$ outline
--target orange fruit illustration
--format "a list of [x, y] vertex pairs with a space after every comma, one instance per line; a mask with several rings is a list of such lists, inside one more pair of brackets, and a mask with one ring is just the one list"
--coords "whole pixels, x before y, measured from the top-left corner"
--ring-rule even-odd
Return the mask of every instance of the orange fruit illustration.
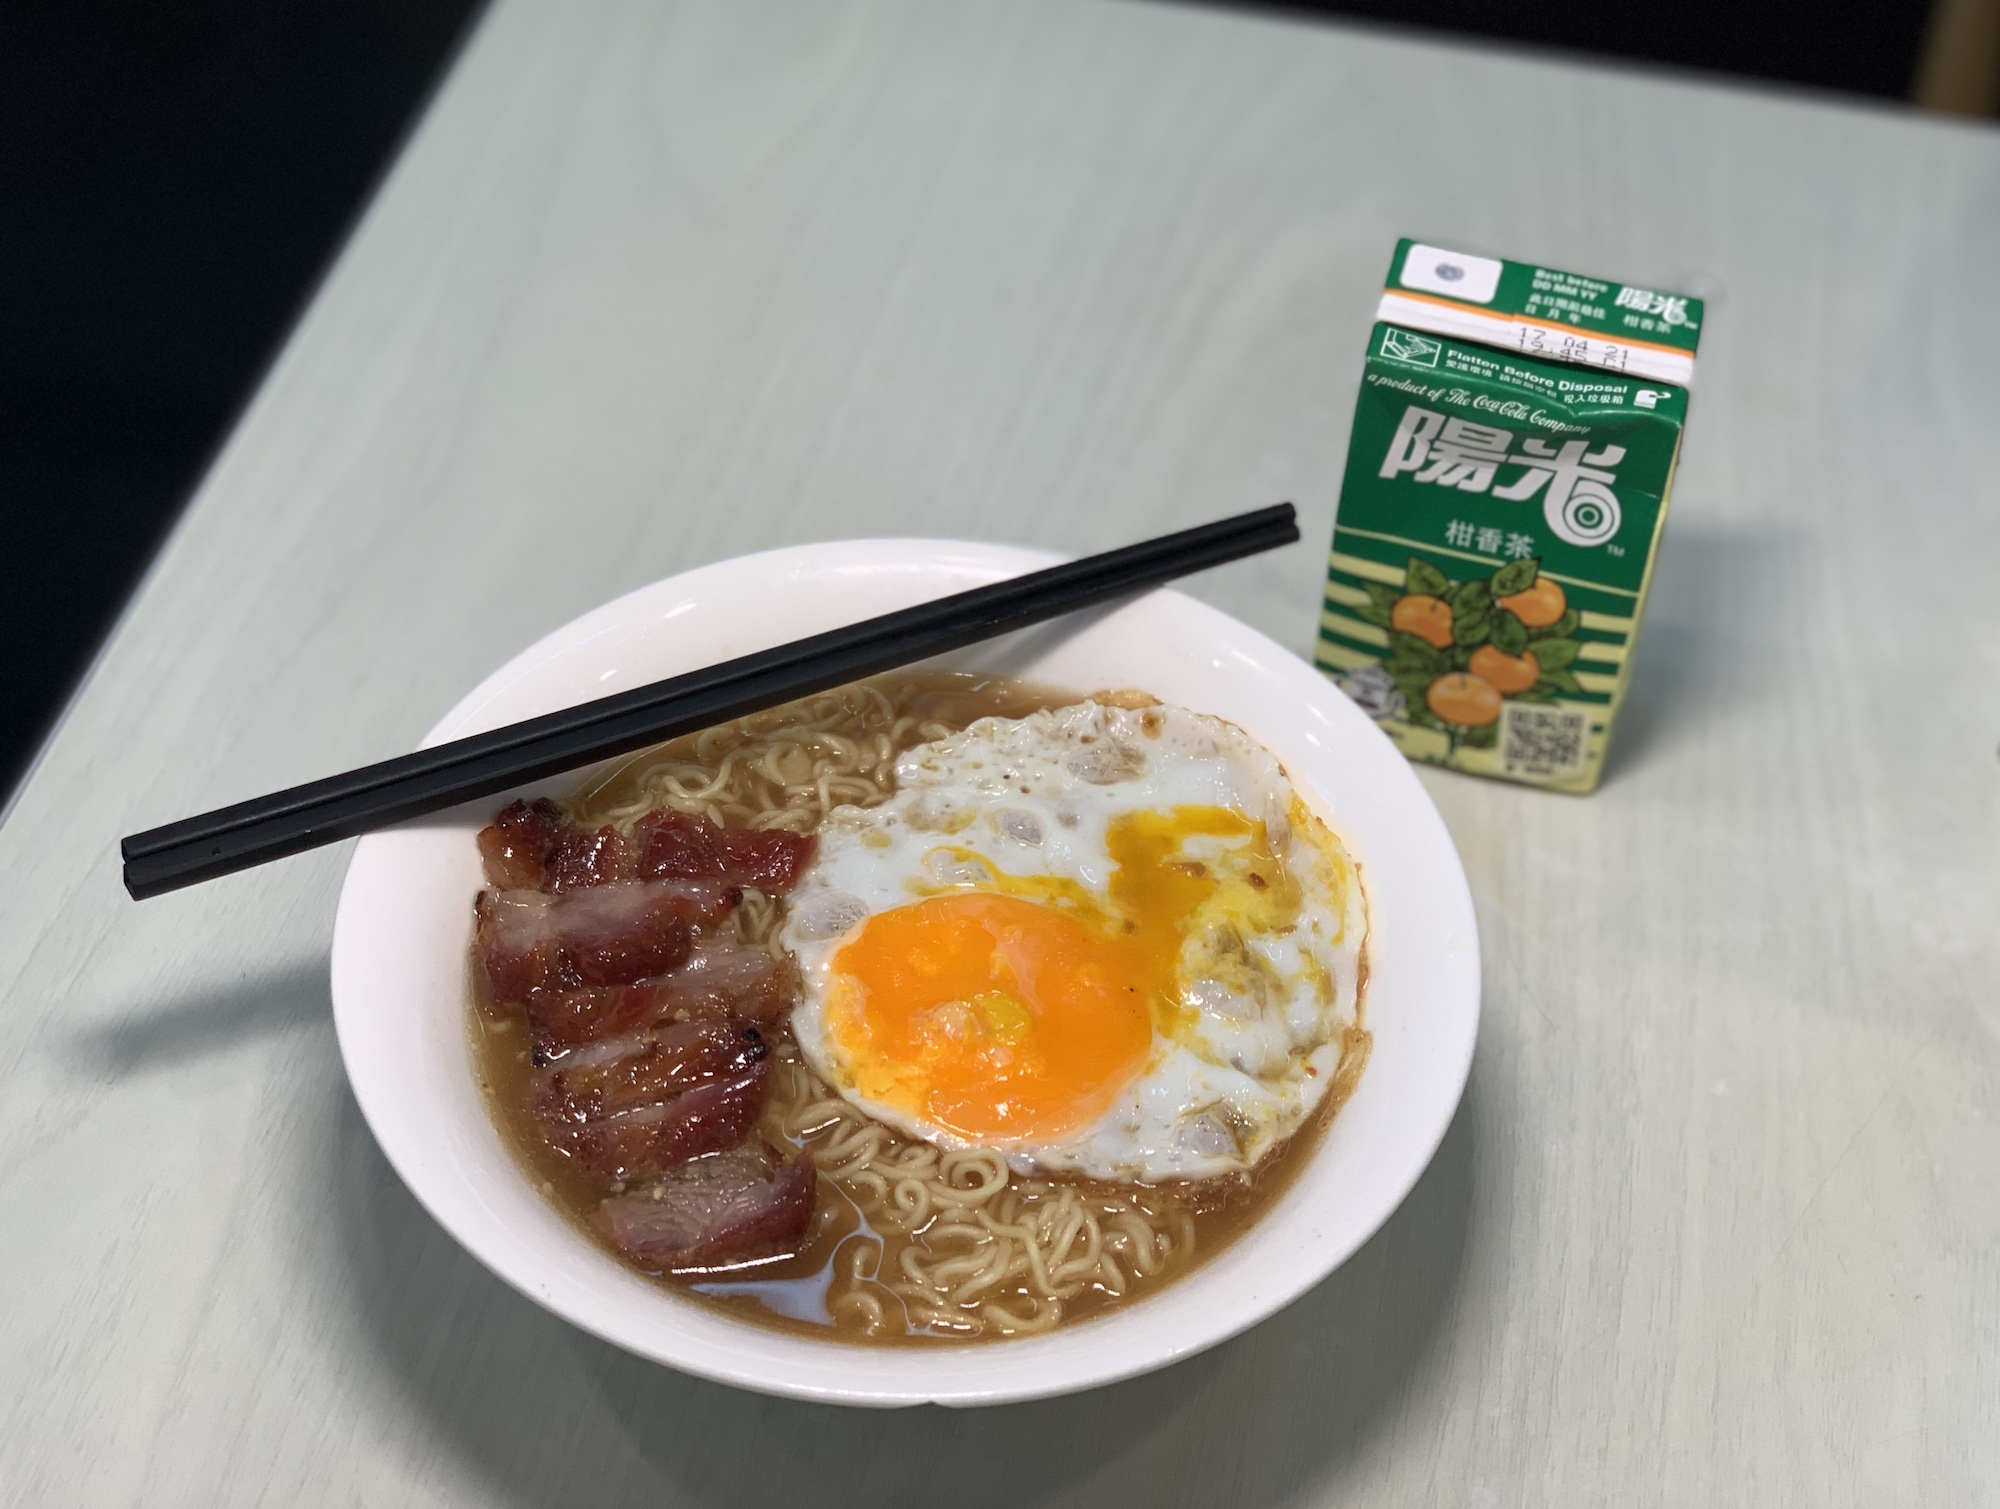
[[1540, 679], [1541, 669], [1537, 658], [1530, 650], [1518, 655], [1510, 655], [1489, 644], [1479, 648], [1470, 658], [1469, 671], [1503, 694], [1513, 694], [1528, 690]]
[[1453, 642], [1452, 612], [1448, 604], [1434, 596], [1419, 594], [1406, 594], [1393, 605], [1391, 612], [1391, 625], [1393, 629], [1415, 635], [1438, 649], [1449, 648]]
[[1425, 700], [1431, 712], [1444, 721], [1468, 727], [1477, 727], [1492, 723], [1500, 716], [1503, 700], [1501, 694], [1491, 683], [1474, 674], [1454, 672], [1439, 677], [1428, 687]]
[[1528, 628], [1546, 627], [1561, 619], [1567, 608], [1566, 597], [1560, 585], [1547, 577], [1541, 576], [1522, 592], [1497, 599], [1498, 606], [1509, 610]]

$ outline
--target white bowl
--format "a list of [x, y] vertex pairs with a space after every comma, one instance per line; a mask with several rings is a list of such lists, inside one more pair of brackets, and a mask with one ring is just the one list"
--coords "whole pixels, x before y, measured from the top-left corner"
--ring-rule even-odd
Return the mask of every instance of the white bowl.
[[[1264, 743], [1359, 860], [1371, 916], [1366, 1020], [1375, 1042], [1366, 1073], [1307, 1166], [1277, 1205], [1218, 1257], [1142, 1303], [1038, 1337], [974, 1345], [878, 1348], [806, 1338], [737, 1321], [649, 1282], [585, 1240], [532, 1188], [503, 1145], [475, 1087], [464, 1018], [473, 899], [483, 880], [473, 835], [504, 797], [364, 838], [342, 890], [332, 952], [332, 991], [340, 1045], [358, 1103], [389, 1161], [438, 1222], [498, 1276], [556, 1314], [622, 1348], [697, 1375], [774, 1394], [859, 1405], [988, 1404], [1061, 1394], [1144, 1373], [1212, 1346], [1273, 1313], [1329, 1274], [1384, 1222], [1417, 1180], [1446, 1132], [1469, 1072], [1477, 1024], [1480, 974], [1475, 920], [1463, 872], [1441, 819], [1402, 756], [1360, 711], [1300, 658], [1222, 613], [1174, 591], [1165, 591], [943, 658], [942, 664], [1005, 671], [1078, 693], [1128, 686], [1235, 722]], [[489, 677], [433, 729], [426, 742], [438, 743], [1056, 562], [1044, 552], [968, 543], [891, 539], [798, 547], [721, 562], [636, 591], [555, 631]], [[533, 789], [570, 789], [577, 775]]]

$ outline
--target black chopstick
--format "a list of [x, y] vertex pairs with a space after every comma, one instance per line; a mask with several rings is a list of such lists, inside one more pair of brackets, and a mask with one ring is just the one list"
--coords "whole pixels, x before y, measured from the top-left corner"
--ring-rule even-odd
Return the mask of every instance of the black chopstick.
[[125, 888], [137, 900], [157, 895], [570, 770], [1159, 585], [1171, 579], [1298, 540], [1295, 510], [1286, 503], [974, 589], [625, 692], [148, 830], [122, 840]]

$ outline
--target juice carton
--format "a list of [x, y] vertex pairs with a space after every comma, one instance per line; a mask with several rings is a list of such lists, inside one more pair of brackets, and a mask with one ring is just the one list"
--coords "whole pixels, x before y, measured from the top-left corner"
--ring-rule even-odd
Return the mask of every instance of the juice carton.
[[1625, 689], [1679, 450], [1703, 312], [1701, 301], [1515, 262], [1459, 254], [1407, 240], [1399, 243], [1368, 346], [1329, 565], [1316, 661], [1414, 759], [1577, 793], [1594, 789]]

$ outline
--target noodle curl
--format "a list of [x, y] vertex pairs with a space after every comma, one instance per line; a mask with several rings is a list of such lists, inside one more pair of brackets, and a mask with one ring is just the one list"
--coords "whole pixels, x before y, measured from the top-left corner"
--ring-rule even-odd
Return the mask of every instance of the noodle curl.
[[1114, 1297], [1126, 1293], [1134, 1273], [1153, 1276], [1193, 1255], [1193, 1216], [1173, 1192], [1141, 1186], [1114, 1187], [1018, 1176], [994, 1149], [948, 1150], [908, 1137], [874, 1120], [832, 1091], [800, 1058], [786, 1057], [774, 1095], [775, 1129], [788, 1139], [813, 1150], [820, 1169], [852, 1200], [868, 1227], [843, 1243], [829, 1295], [829, 1310], [874, 1335], [893, 1328], [897, 1311], [909, 1327], [969, 1337], [1024, 1335], [1052, 1329], [1063, 1318], [1064, 1304], [1093, 1289]]

